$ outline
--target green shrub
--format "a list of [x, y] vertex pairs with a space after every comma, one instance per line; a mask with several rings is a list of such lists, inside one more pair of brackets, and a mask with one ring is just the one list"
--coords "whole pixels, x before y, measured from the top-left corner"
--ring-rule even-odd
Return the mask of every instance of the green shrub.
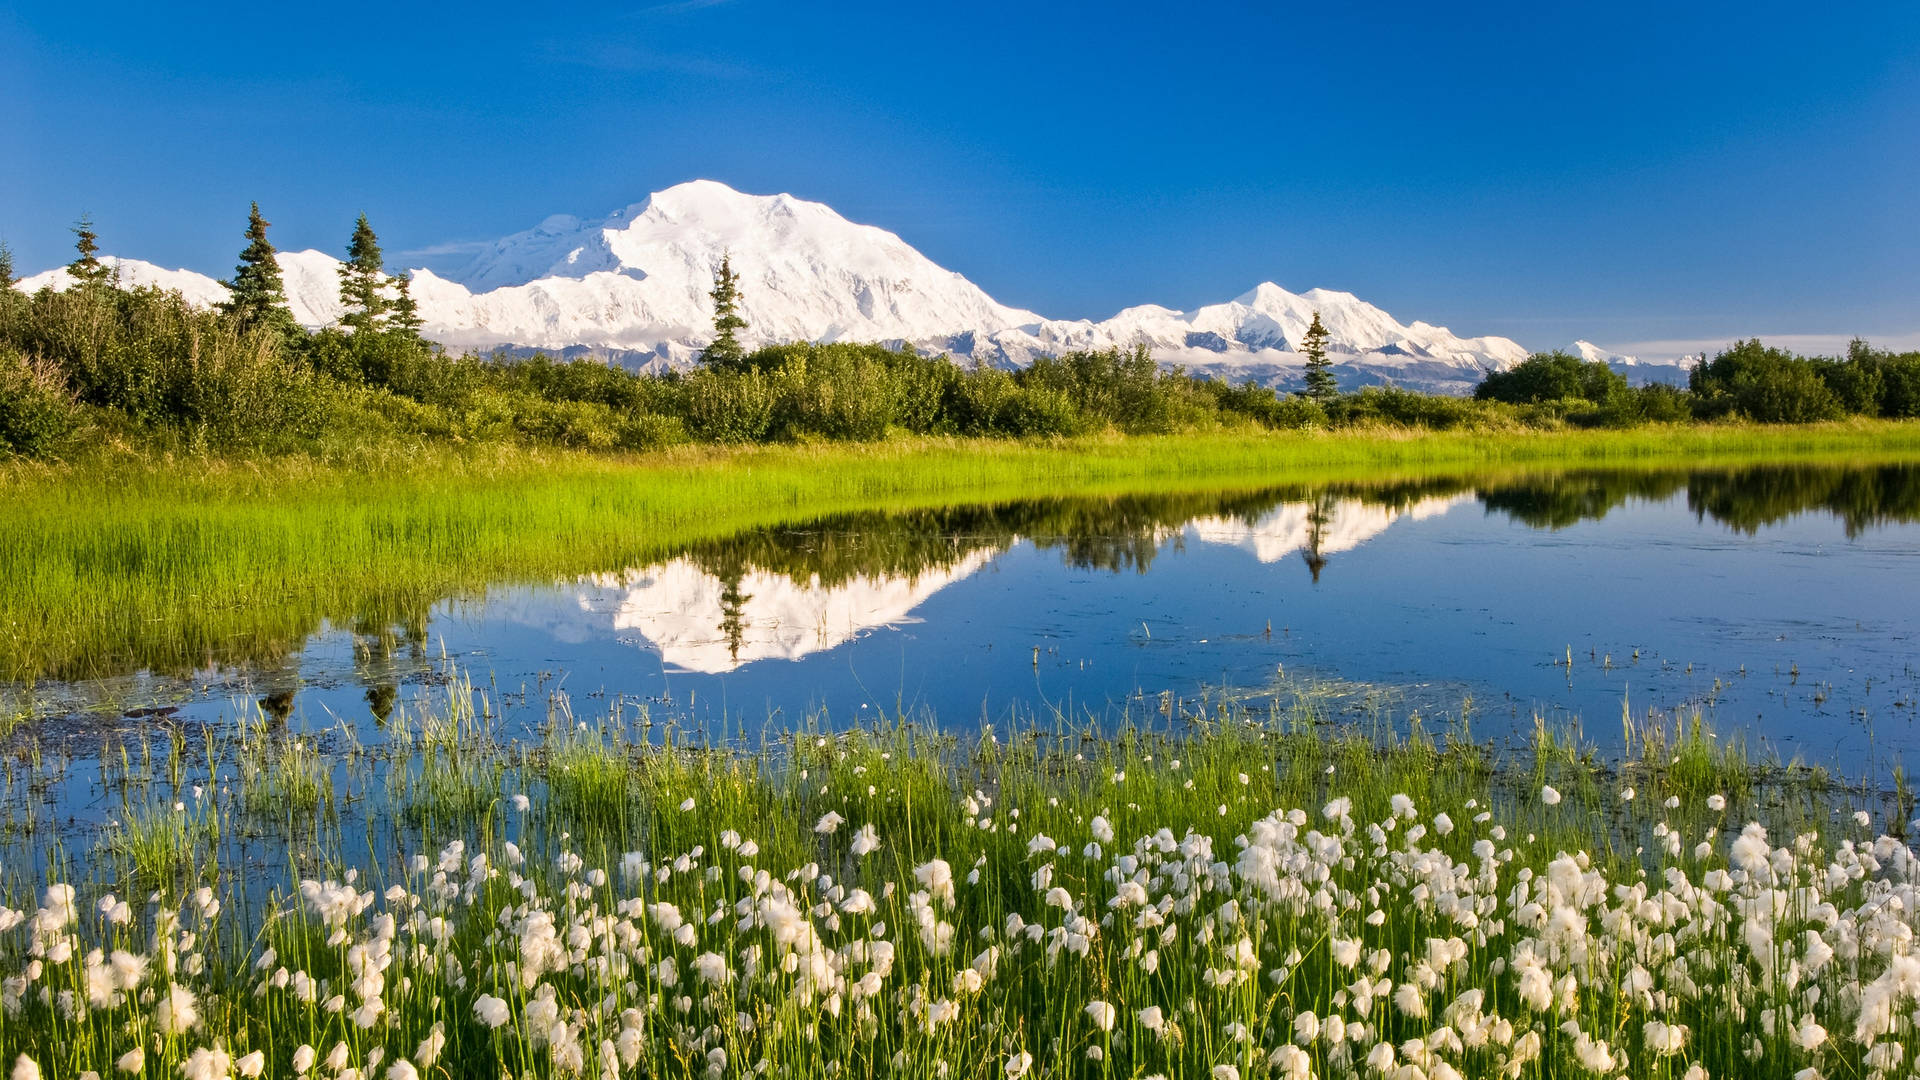
[[1626, 379], [1603, 362], [1591, 361], [1560, 351], [1532, 355], [1510, 370], [1489, 372], [1475, 390], [1476, 400], [1505, 402], [1511, 404], [1531, 404], [1575, 399], [1600, 405], [1629, 389]]
[[1887, 361], [1883, 369], [1880, 415], [1891, 418], [1920, 418], [1920, 353], [1907, 353]]
[[1509, 417], [1497, 411], [1498, 407], [1467, 399], [1417, 393], [1391, 387], [1366, 387], [1354, 393], [1339, 396], [1326, 403], [1326, 411], [1333, 426], [1351, 426], [1370, 423], [1444, 430], [1479, 426]]
[[[1850, 345], [1845, 360], [1820, 362], [1820, 372], [1846, 409], [1892, 418], [1920, 417], [1920, 351], [1897, 354], [1874, 348], [1857, 338]], [[1868, 398], [1872, 399], [1873, 409], [1864, 407]]]
[[1812, 363], [1783, 350], [1765, 347], [1757, 339], [1739, 342], [1690, 372], [1690, 385], [1698, 401], [1698, 411], [1707, 416], [1735, 413], [1759, 422], [1798, 423], [1835, 418], [1842, 414], [1842, 406]]
[[1764, 422], [1801, 423], [1838, 418], [1844, 413], [1842, 405], [1816, 371], [1808, 364], [1795, 364], [1789, 366], [1765, 370], [1736, 388], [1735, 397], [1738, 410], [1748, 418]]
[[1021, 392], [1012, 374], [1003, 370], [977, 364], [953, 385], [946, 403], [946, 410], [958, 435], [981, 436], [1002, 433], [1000, 417], [1008, 402]]
[[1185, 400], [1197, 396], [1189, 390], [1194, 381], [1180, 372], [1161, 372], [1148, 349], [1141, 345], [1129, 350], [1111, 349], [1069, 352], [1060, 356], [1038, 358], [1014, 378], [1023, 389], [1046, 391], [1071, 404], [1081, 427], [1111, 426], [1130, 433], [1163, 433], [1177, 429], [1183, 416], [1192, 412]]
[[580, 449], [607, 450], [620, 444], [620, 418], [607, 406], [593, 402], [565, 401], [554, 402], [535, 398], [528, 398], [517, 403], [514, 421], [519, 433], [538, 442]]
[[661, 449], [684, 444], [691, 440], [683, 421], [677, 416], [655, 413], [628, 414], [619, 426], [619, 442], [623, 449], [647, 451]]
[[50, 453], [79, 425], [79, 410], [56, 373], [41, 365], [32, 364], [16, 352], [0, 347], [0, 453], [38, 456]]
[[1615, 417], [1609, 422], [1616, 426], [1626, 426], [1636, 423], [1675, 423], [1687, 421], [1692, 415], [1692, 404], [1690, 396], [1684, 389], [1667, 384], [1651, 383], [1634, 389], [1609, 402], [1609, 410]]
[[1027, 386], [1020, 388], [1001, 402], [993, 427], [995, 433], [1014, 436], [1065, 436], [1080, 433], [1088, 426], [1074, 403], [1064, 391], [1044, 386]]
[[762, 441], [769, 435], [774, 411], [774, 397], [767, 377], [756, 371], [740, 373], [701, 369], [679, 380], [683, 413], [687, 429], [697, 440], [721, 443], [745, 443]]
[[192, 306], [178, 293], [153, 289], [123, 290], [102, 286], [75, 288], [62, 293], [44, 290], [32, 298], [25, 313], [6, 319], [4, 344], [25, 355], [40, 357], [63, 377], [66, 391], [78, 402], [122, 414], [138, 427], [173, 430], [194, 444], [288, 448], [315, 436], [325, 423], [329, 387], [306, 365], [289, 356], [279, 335], [260, 328], [244, 333], [215, 312]]
[[1278, 429], [1321, 429], [1330, 425], [1330, 418], [1326, 408], [1319, 402], [1304, 396], [1295, 395], [1279, 400], [1267, 419], [1268, 426]]
[[1811, 362], [1814, 373], [1831, 393], [1840, 411], [1850, 414], [1880, 416], [1885, 381], [1881, 363], [1876, 359], [1861, 361], [1850, 359], [1816, 359]]
[[896, 419], [900, 385], [885, 349], [829, 345], [796, 350], [782, 365], [767, 375], [774, 399], [771, 432], [778, 438], [814, 436], [840, 440], [873, 440], [881, 438]]

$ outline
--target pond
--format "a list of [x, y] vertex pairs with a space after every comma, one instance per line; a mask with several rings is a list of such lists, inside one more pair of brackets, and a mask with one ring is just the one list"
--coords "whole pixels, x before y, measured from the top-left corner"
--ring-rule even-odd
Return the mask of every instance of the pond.
[[130, 675], [36, 692], [79, 713], [217, 721], [257, 703], [298, 730], [345, 726], [376, 742], [381, 720], [461, 672], [516, 724], [537, 723], [558, 691], [583, 718], [615, 700], [706, 733], [746, 733], [814, 718], [841, 725], [898, 713], [935, 716], [948, 728], [1066, 718], [1079, 724], [1288, 683], [1322, 686], [1351, 712], [1387, 700], [1395, 717], [1420, 712], [1436, 730], [1466, 723], [1478, 739], [1526, 734], [1539, 718], [1617, 748], [1624, 717], [1701, 715], [1724, 737], [1745, 737], [1753, 755], [1879, 769], [1912, 750], [1920, 673], [1920, 465], [1897, 464], [1695, 470], [1530, 472], [1180, 495], [1049, 500], [835, 517], [689, 547], [653, 565], [599, 568], [569, 580], [447, 599], [394, 620], [323, 629], [281, 660], [174, 676]]

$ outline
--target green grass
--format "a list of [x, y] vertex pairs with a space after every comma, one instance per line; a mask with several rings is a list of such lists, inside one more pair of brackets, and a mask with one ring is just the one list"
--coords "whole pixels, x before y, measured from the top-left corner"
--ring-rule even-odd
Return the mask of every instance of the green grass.
[[218, 849], [222, 819], [212, 803], [200, 797], [189, 797], [169, 803], [127, 803], [120, 818], [106, 833], [106, 847], [135, 881], [150, 888], [170, 887], [182, 878], [198, 879], [215, 873], [218, 867], [209, 860]]
[[1172, 436], [1026, 442], [944, 440], [692, 450], [628, 457], [483, 448], [376, 454], [347, 464], [302, 459], [130, 458], [112, 455], [73, 465], [8, 464], [0, 472], [0, 681], [88, 678], [143, 668], [189, 670], [220, 660], [272, 661], [296, 649], [325, 620], [381, 626], [418, 620], [431, 602], [505, 582], [526, 582], [642, 564], [683, 544], [832, 513], [1064, 495], [1241, 490], [1287, 482], [1329, 482], [1551, 467], [1883, 460], [1920, 455], [1920, 422], [1855, 422], [1787, 427], [1698, 425], [1625, 431], [1481, 434], [1390, 431]]

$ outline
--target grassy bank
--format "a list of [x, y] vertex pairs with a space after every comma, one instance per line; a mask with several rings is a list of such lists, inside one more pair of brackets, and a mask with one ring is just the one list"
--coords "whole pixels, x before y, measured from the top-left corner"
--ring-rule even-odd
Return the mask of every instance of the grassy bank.
[[[1102, 733], [1050, 728], [955, 736], [915, 723], [836, 732], [817, 722], [752, 748], [676, 748], [631, 704], [584, 724], [562, 711], [528, 743], [508, 743], [462, 706], [396, 721], [383, 744], [314, 755], [312, 737], [256, 725], [203, 750], [148, 733], [86, 789], [122, 809], [95, 842], [52, 857], [51, 880], [0, 885], [1, 1055], [15, 1075], [419, 1077], [423, 1075], [920, 1077], [1533, 1078], [1586, 1075], [1679, 1078], [1891, 1075], [1919, 1036], [1911, 945], [1919, 864], [1902, 838], [1911, 797], [1835, 786], [1822, 774], [1757, 766], [1695, 726], [1640, 726], [1629, 758], [1610, 761], [1545, 730], [1511, 753], [1386, 717], [1377, 731], [1338, 727], [1306, 692], [1248, 708], [1220, 702]], [[248, 837], [286, 845], [286, 862], [247, 857]], [[383, 806], [363, 832], [342, 807]], [[8, 768], [4, 798], [37, 782]]]
[[0, 531], [0, 678], [81, 677], [139, 666], [188, 668], [228, 656], [267, 657], [296, 645], [322, 621], [391, 620], [434, 600], [508, 581], [531, 581], [645, 563], [678, 546], [750, 528], [863, 509], [907, 509], [955, 502], [1160, 491], [1226, 491], [1264, 486], [1587, 466], [1732, 465], [1755, 462], [1856, 462], [1920, 457], [1920, 422], [1856, 421], [1785, 427], [1718, 425], [1497, 435], [1388, 431], [1107, 438], [1063, 441], [925, 440], [673, 451], [632, 457], [500, 448], [379, 453], [342, 464], [292, 456], [256, 459], [102, 457], [70, 465], [15, 463], [0, 467], [0, 498], [10, 511]]

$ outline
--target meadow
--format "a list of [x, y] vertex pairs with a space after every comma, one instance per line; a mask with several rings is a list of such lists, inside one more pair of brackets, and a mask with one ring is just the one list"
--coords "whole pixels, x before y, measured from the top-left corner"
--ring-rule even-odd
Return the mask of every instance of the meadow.
[[1092, 1077], [1785, 1077], [1905, 1075], [1920, 1018], [1911, 793], [1897, 771], [1884, 788], [1749, 755], [1690, 716], [1622, 718], [1626, 754], [1603, 760], [1574, 733], [1544, 727], [1507, 748], [1474, 740], [1469, 703], [1447, 718], [1342, 707], [1316, 687], [1279, 686], [1264, 694], [1138, 702], [1121, 724], [1095, 731], [1040, 715], [1004, 730], [944, 731], [922, 716], [847, 729], [820, 716], [750, 744], [693, 742], [634, 701], [579, 719], [559, 697], [526, 738], [509, 737], [493, 701], [453, 675], [445, 697], [394, 718], [378, 745], [245, 716], [225, 735], [152, 727], [99, 755], [96, 776], [66, 777], [67, 762], [6, 763], [2, 794], [17, 816], [54, 785], [77, 782], [117, 809], [105, 827], [74, 833], [51, 821], [11, 828], [0, 924], [0, 1054], [14, 1078], [126, 1075], [414, 1080], [422, 1075]]

